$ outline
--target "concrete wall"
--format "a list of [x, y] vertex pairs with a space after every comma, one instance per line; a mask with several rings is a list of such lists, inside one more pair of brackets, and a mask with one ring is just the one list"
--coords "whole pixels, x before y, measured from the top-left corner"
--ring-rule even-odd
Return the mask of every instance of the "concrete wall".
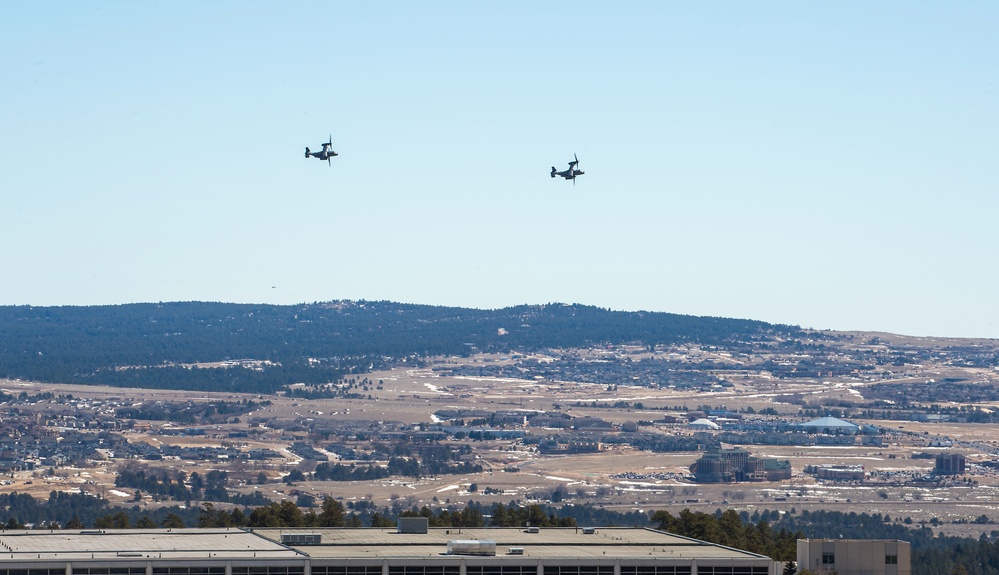
[[[893, 540], [814, 540], [803, 539], [797, 541], [797, 565], [799, 571], [806, 569], [817, 574], [836, 572], [840, 575], [911, 575], [911, 548], [908, 542]], [[897, 557], [897, 563], [889, 563], [887, 557]]]

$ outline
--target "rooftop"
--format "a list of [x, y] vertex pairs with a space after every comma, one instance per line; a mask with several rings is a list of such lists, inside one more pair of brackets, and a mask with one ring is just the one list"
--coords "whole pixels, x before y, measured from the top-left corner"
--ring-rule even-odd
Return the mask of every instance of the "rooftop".
[[263, 537], [238, 529], [130, 529], [126, 530], [91, 530], [75, 531], [5, 530], [0, 533], [0, 560], [50, 560], [144, 558], [179, 559], [209, 557], [223, 559], [254, 558], [303, 558], [302, 554]]
[[312, 533], [321, 535], [321, 544], [292, 547], [315, 558], [387, 558], [438, 557], [447, 552], [447, 541], [463, 540], [495, 541], [498, 556], [506, 556], [509, 547], [523, 548], [523, 553], [511, 557], [542, 557], [567, 558], [599, 556], [609, 558], [676, 558], [751, 559], [763, 556], [650, 529], [632, 528], [596, 528], [589, 535], [581, 528], [540, 528], [536, 534], [520, 528], [430, 528], [427, 533], [400, 533], [394, 528], [375, 528], [350, 529], [338, 528], [300, 529], [256, 529], [255, 533], [279, 542], [283, 533]]
[[[536, 533], [520, 528], [430, 528], [427, 533], [400, 533], [394, 528], [275, 528], [244, 530], [236, 528], [201, 529], [57, 530], [0, 530], [0, 562], [133, 561], [232, 560], [254, 561], [279, 560], [408, 560], [433, 558], [436, 562], [457, 560], [468, 555], [447, 555], [449, 541], [489, 541], [495, 543], [496, 556], [475, 558], [492, 562], [522, 559], [623, 559], [678, 560], [707, 559], [723, 562], [770, 562], [763, 556], [650, 529], [634, 528], [541, 528]], [[321, 535], [320, 544], [280, 544], [283, 534]], [[521, 549], [515, 554], [509, 552], [510, 548]]]
[[811, 421], [798, 424], [801, 427], [811, 427], [834, 428], [858, 429], [858, 426], [852, 423], [830, 416], [819, 418]]

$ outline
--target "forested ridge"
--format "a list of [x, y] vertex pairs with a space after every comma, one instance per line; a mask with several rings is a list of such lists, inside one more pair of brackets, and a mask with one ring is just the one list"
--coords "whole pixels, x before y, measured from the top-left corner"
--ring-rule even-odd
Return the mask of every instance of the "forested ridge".
[[[346, 375], [435, 355], [468, 355], [472, 350], [508, 352], [634, 342], [650, 345], [689, 342], [708, 344], [793, 337], [802, 333], [798, 327], [747, 320], [682, 315], [658, 312], [623, 312], [575, 304], [527, 305], [490, 310], [365, 301], [341, 301], [287, 306], [199, 302], [149, 303], [102, 306], [0, 306], [0, 377], [50, 382], [221, 391], [271, 392], [291, 383], [327, 383]], [[190, 364], [249, 359], [267, 362], [250, 368], [220, 369], [190, 368]]]

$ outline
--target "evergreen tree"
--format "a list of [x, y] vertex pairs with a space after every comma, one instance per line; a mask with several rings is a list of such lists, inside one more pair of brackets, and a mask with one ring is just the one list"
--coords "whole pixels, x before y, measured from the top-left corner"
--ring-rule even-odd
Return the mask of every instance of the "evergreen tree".
[[184, 528], [185, 525], [182, 519], [176, 514], [171, 512], [172, 513], [168, 513], [162, 523], [162, 527], [167, 528]]
[[322, 527], [343, 527], [345, 524], [344, 516], [345, 510], [344, 506], [330, 495], [326, 495], [321, 508], [321, 512], [318, 517], [318, 524]]

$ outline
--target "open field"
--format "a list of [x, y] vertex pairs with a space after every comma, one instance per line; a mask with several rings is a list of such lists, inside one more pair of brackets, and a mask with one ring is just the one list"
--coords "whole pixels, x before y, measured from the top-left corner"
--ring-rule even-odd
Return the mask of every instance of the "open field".
[[[850, 417], [850, 422], [880, 427], [881, 445], [745, 445], [754, 457], [790, 460], [793, 477], [784, 481], [713, 484], [693, 484], [689, 471], [702, 452], [648, 452], [627, 445], [627, 425], [639, 424], [639, 432], [682, 438], [696, 435], [684, 422], [663, 423], [664, 416], [716, 405], [740, 414], [772, 410], [772, 417], [797, 418], [803, 405], [863, 405], [868, 389], [885, 379], [852, 377], [776, 379], [749, 367], [725, 371], [724, 386], [682, 387], [593, 383], [532, 376], [454, 375], [452, 367], [484, 371], [517, 367], [514, 358], [498, 355], [479, 355], [468, 358], [441, 358], [422, 368], [401, 368], [365, 374], [364, 391], [350, 396], [310, 399], [291, 397], [112, 388], [0, 381], [0, 388], [10, 395], [48, 393], [73, 396], [75, 409], [112, 417], [123, 406], [250, 400], [260, 404], [238, 416], [198, 424], [199, 435], [177, 434], [187, 426], [165, 421], [139, 422], [117, 431], [132, 445], [226, 448], [240, 452], [272, 449], [275, 455], [263, 460], [167, 457], [141, 463], [150, 470], [204, 474], [216, 468], [229, 472], [232, 490], [242, 493], [257, 491], [272, 499], [293, 499], [305, 494], [406, 509], [466, 502], [546, 502], [554, 496], [563, 503], [596, 505], [621, 510], [735, 509], [740, 511], [821, 509], [886, 514], [896, 521], [937, 521], [942, 532], [974, 536], [992, 531], [993, 525], [970, 523], [982, 515], [999, 522], [999, 479], [994, 468], [980, 465], [996, 459], [999, 438], [994, 425], [953, 421], [923, 422]], [[397, 432], [442, 423], [436, 413], [447, 411], [470, 413], [554, 413], [573, 418], [598, 418], [609, 426], [593, 435], [605, 438], [602, 452], [558, 454], [540, 452], [537, 444], [517, 437], [474, 440], [456, 435], [444, 443], [468, 446], [482, 472], [422, 477], [394, 477], [363, 481], [297, 481], [291, 486], [280, 479], [296, 469], [311, 472], [317, 463], [291, 451], [294, 442], [310, 443], [333, 463], [352, 463], [331, 450], [337, 443], [378, 453], [381, 443], [376, 437], [387, 430]], [[51, 490], [90, 492], [120, 504], [134, 504], [136, 490], [114, 487], [116, 469], [137, 462], [107, 452], [101, 461], [12, 472], [0, 489], [46, 497]], [[948, 378], [995, 383], [996, 370], [943, 364], [909, 367], [890, 382], [917, 386]], [[943, 482], [912, 481], [933, 471], [932, 454], [945, 451], [964, 454], [970, 467], [964, 476]], [[869, 476], [864, 482], [825, 482], [803, 472], [805, 465], [827, 464], [862, 465]], [[635, 363], [653, 355], [648, 350], [621, 348], [577, 353], [598, 362], [611, 354]], [[37, 422], [70, 409], [52, 399], [17, 406], [20, 414], [35, 413]], [[522, 430], [535, 438], [565, 434], [563, 429], [506, 424], [505, 430]], [[698, 360], [737, 363], [746, 361], [730, 354], [697, 350]], [[50, 434], [66, 433], [65, 418], [44, 426]], [[140, 493], [139, 505], [176, 505]], [[370, 438], [335, 439], [345, 429]], [[996, 402], [976, 402], [976, 407], [993, 410]], [[932, 447], [932, 439], [947, 447]]]

